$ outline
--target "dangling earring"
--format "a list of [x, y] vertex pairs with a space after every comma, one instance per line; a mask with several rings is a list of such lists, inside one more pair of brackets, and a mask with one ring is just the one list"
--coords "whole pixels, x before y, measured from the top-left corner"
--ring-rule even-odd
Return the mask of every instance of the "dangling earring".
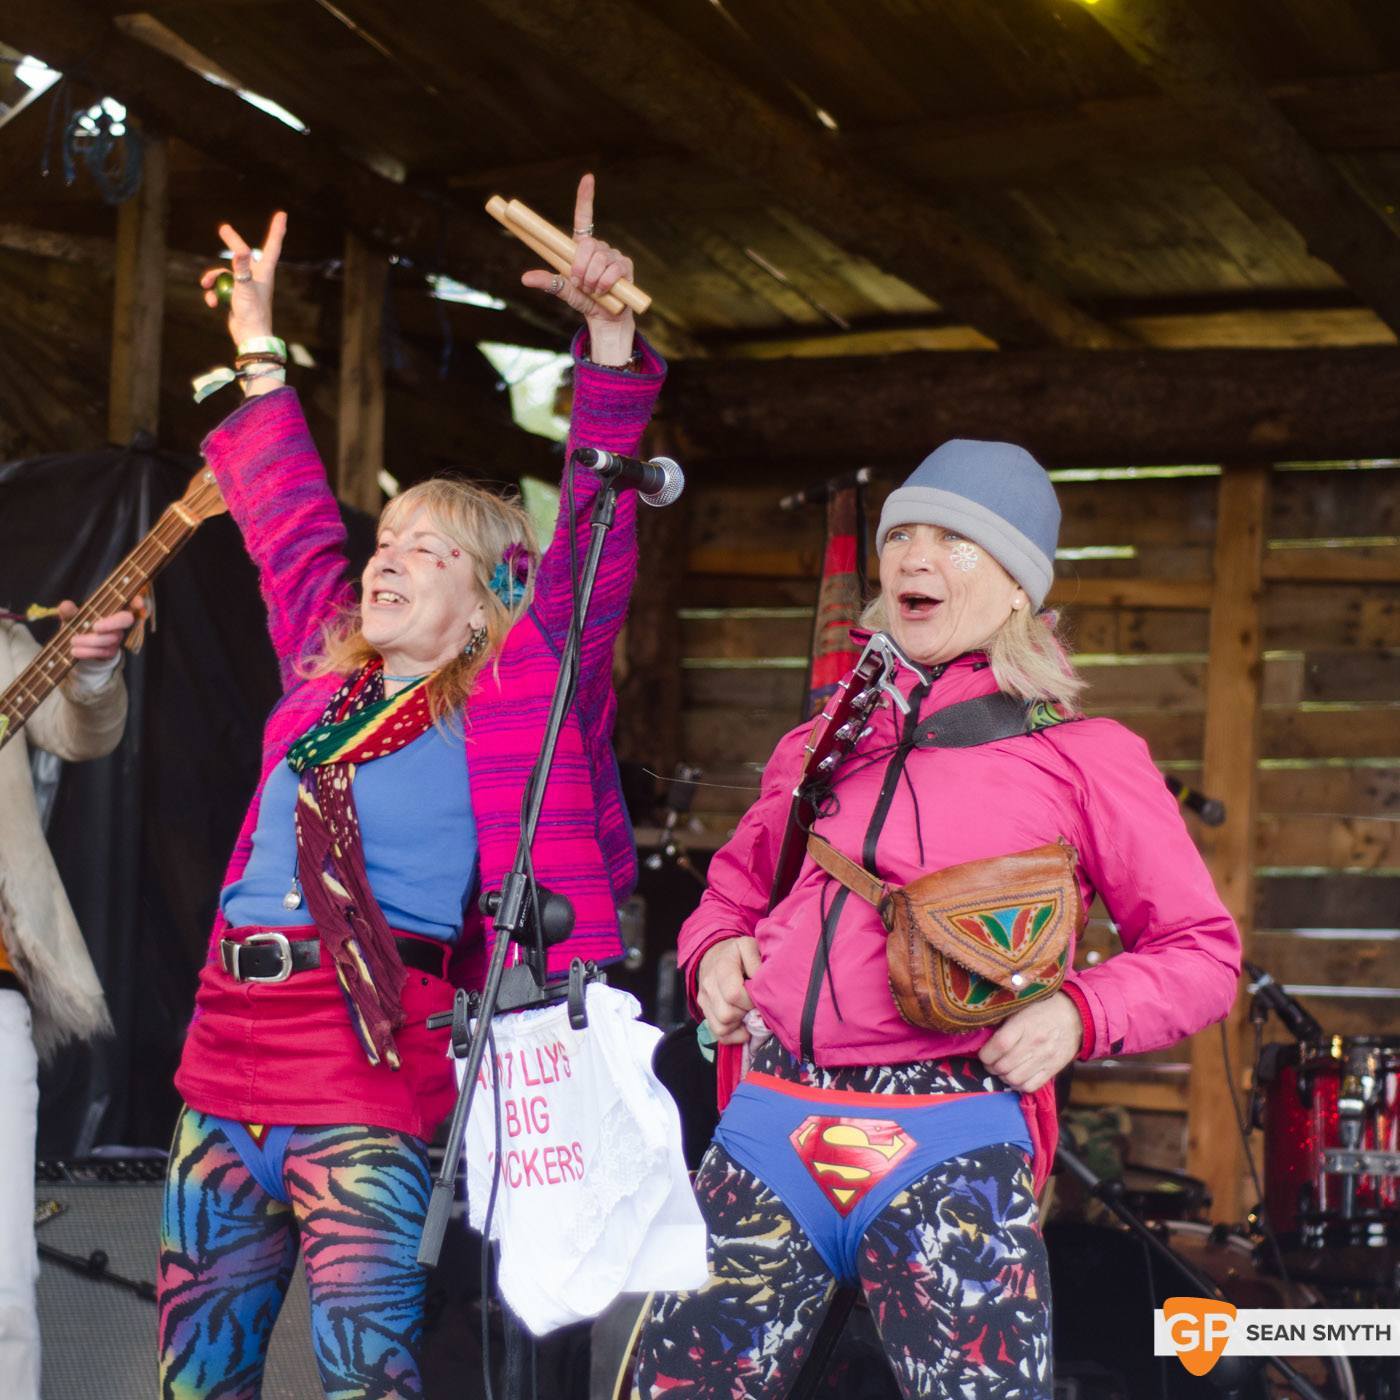
[[471, 659], [481, 652], [486, 646], [488, 639], [488, 632], [486, 626], [480, 626], [473, 631], [462, 653], [464, 658]]

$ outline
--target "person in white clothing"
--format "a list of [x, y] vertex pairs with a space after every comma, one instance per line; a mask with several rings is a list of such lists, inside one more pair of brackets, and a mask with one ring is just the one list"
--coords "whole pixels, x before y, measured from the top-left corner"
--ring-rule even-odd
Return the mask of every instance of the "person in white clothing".
[[[99, 981], [42, 832], [28, 761], [30, 743], [70, 762], [102, 757], [117, 746], [126, 720], [127, 696], [120, 674], [120, 645], [135, 616], [124, 610], [99, 620], [71, 642], [76, 666], [0, 751], [0, 1371], [12, 1400], [39, 1400], [40, 1351], [35, 1293], [34, 1183], [39, 1061], [66, 1043], [111, 1032], [111, 1024]], [[7, 688], [39, 650], [25, 626], [0, 616], [0, 692]], [[71, 618], [76, 606], [65, 601], [60, 614]]]

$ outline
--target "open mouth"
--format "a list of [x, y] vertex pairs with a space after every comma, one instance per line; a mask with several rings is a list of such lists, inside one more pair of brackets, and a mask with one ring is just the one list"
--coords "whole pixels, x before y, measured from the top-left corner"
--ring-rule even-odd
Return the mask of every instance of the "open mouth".
[[374, 606], [385, 607], [393, 607], [407, 604], [408, 600], [402, 595], [392, 590], [384, 589], [376, 589], [371, 592], [370, 601]]
[[908, 620], [924, 620], [932, 616], [933, 612], [941, 605], [941, 600], [919, 592], [912, 591], [900, 593], [898, 601], [901, 618]]

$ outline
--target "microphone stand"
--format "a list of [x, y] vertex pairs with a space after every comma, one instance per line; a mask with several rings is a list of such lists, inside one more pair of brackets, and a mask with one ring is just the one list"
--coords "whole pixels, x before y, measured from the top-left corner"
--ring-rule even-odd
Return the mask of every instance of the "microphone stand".
[[[1122, 1182], [1100, 1178], [1073, 1152], [1061, 1144], [1056, 1151], [1057, 1161], [1072, 1175], [1124, 1225], [1147, 1244], [1158, 1256], [1170, 1262], [1201, 1295], [1227, 1301], [1218, 1285], [1171, 1248], [1124, 1203]], [[1260, 1361], [1274, 1368], [1306, 1400], [1326, 1400], [1325, 1396], [1294, 1368], [1278, 1356], [1238, 1358], [1242, 1362]]]
[[[530, 856], [557, 744], [572, 697], [575, 668], [604, 541], [616, 515], [617, 483], [603, 476], [593, 503], [589, 545], [576, 591], [572, 621], [559, 666], [543, 743], [531, 775], [513, 869], [503, 880], [501, 890], [482, 894], [480, 908], [491, 916], [496, 937], [482, 991], [471, 1009], [465, 991], [458, 990], [452, 1013], [428, 1018], [430, 1028], [451, 1024], [454, 1054], [467, 1048], [466, 1064], [450, 1123], [445, 1150], [426, 1213], [417, 1259], [424, 1268], [436, 1266], [452, 1209], [456, 1174], [481, 1064], [489, 1037], [485, 1032], [498, 1012], [558, 1003], [567, 987], [572, 1024], [582, 1027], [583, 982], [599, 975], [595, 966], [575, 961], [567, 983], [548, 984], [545, 943], [561, 941], [572, 930], [573, 912], [565, 897], [543, 891], [534, 878]], [[505, 964], [511, 943], [526, 945], [522, 962], [507, 971]], [[544, 926], [552, 913], [556, 924], [553, 937], [548, 937]], [[470, 1010], [475, 1009], [477, 1032], [470, 1033]]]

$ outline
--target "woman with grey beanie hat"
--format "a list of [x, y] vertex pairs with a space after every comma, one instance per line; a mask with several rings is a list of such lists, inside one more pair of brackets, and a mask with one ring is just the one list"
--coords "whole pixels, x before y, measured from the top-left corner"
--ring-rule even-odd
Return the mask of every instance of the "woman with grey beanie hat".
[[[903, 1395], [1050, 1400], [1050, 1282], [1035, 1202], [1056, 1148], [1054, 1076], [1072, 1060], [1160, 1049], [1223, 1017], [1234, 999], [1239, 969], [1239, 936], [1142, 741], [1111, 719], [1080, 717], [1075, 702], [1081, 685], [1046, 613], [1060, 514], [1051, 480], [1030, 454], [1014, 444], [953, 440], [932, 453], [886, 501], [878, 528], [881, 591], [862, 621], [874, 629], [862, 666], [884, 657], [878, 677], [863, 670], [859, 686], [885, 692], [833, 766], [808, 766], [807, 745], [826, 750], [821, 721], [784, 736], [765, 770], [760, 797], [710, 864], [708, 890], [678, 940], [691, 1000], [726, 1050], [743, 1045], [748, 1071], [733, 1090], [694, 1185], [710, 1231], [710, 1281], [699, 1290], [654, 1299], [640, 1347], [638, 1392], [674, 1400], [787, 1395], [838, 1282], [863, 1289]], [[1121, 937], [1125, 953], [1078, 973], [1072, 959], [1084, 912], [1099, 896]], [[795, 838], [806, 856], [790, 876], [784, 856]]]

